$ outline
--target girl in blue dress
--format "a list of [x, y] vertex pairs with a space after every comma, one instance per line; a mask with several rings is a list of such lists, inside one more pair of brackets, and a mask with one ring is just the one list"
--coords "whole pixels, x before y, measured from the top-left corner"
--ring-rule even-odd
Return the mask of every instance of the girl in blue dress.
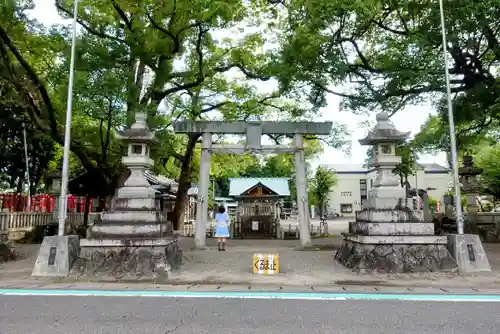
[[215, 236], [218, 240], [218, 250], [221, 251], [225, 251], [225, 246], [226, 240], [229, 236], [228, 221], [228, 216], [223, 205], [218, 208], [218, 212], [215, 217], [216, 225], [216, 231]]

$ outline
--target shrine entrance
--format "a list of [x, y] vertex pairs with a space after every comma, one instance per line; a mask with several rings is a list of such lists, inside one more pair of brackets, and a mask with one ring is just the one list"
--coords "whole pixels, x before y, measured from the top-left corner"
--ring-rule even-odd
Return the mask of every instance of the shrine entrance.
[[290, 195], [288, 180], [287, 178], [249, 178], [235, 178], [229, 179], [229, 195], [236, 200], [238, 204], [231, 228], [231, 234], [234, 239], [239, 238], [243, 239], [252, 238], [267, 238], [274, 239], [278, 237], [278, 227], [280, 215], [280, 204], [282, 199]]
[[[286, 122], [256, 121], [247, 122], [237, 121], [233, 122], [213, 121], [183, 121], [174, 123], [174, 129], [176, 133], [193, 134], [202, 134], [202, 146], [200, 162], [200, 173], [196, 215], [195, 238], [195, 245], [199, 248], [205, 247], [206, 237], [206, 229], [208, 217], [208, 195], [210, 179], [211, 153], [228, 154], [243, 154], [247, 153], [268, 154], [295, 154], [295, 176], [300, 237], [301, 245], [306, 246], [311, 244], [309, 224], [306, 166], [304, 155], [303, 135], [330, 135], [332, 127], [332, 122]], [[212, 134], [246, 135], [246, 144], [212, 144]], [[262, 135], [272, 135], [280, 135], [291, 136], [295, 139], [292, 145], [261, 145]], [[248, 223], [242, 225], [248, 227]]]

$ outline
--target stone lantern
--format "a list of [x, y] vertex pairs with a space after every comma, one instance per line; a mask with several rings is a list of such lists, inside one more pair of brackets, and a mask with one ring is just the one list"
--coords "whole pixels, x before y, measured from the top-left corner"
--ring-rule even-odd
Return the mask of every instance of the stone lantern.
[[47, 181], [51, 184], [50, 189], [51, 194], [54, 196], [55, 201], [54, 203], [55, 205], [52, 211], [52, 222], [57, 224], [59, 213], [59, 197], [61, 192], [62, 174], [62, 167], [60, 163], [58, 167], [54, 172], [48, 172], [46, 176]]
[[371, 145], [373, 152], [369, 165], [377, 170], [377, 175], [373, 183], [373, 189], [370, 190], [368, 198], [368, 204], [367, 208], [392, 209], [405, 203], [394, 202], [405, 197], [405, 189], [401, 187], [396, 175], [392, 171], [401, 161], [401, 157], [396, 156], [396, 145], [403, 143], [407, 138], [410, 132], [402, 132], [396, 129], [389, 119], [387, 114], [383, 112], [376, 116], [377, 123], [373, 130], [369, 132], [367, 136], [358, 142], [362, 145]]
[[51, 184], [50, 191], [54, 196], [59, 196], [61, 190], [62, 174], [60, 170], [57, 170], [52, 172], [48, 172], [46, 176], [47, 181]]
[[482, 169], [474, 166], [473, 156], [464, 156], [463, 161], [463, 166], [459, 168], [459, 173], [463, 187], [464, 192], [467, 197], [467, 212], [470, 214], [477, 214], [478, 208], [476, 201], [476, 197], [478, 196], [479, 189], [479, 185], [477, 181], [477, 176], [482, 173]]
[[125, 181], [124, 186], [118, 190], [118, 197], [117, 201], [121, 199], [121, 204], [131, 208], [147, 208], [150, 210], [155, 209], [155, 190], [151, 188], [149, 183], [144, 175], [145, 171], [150, 169], [154, 166], [154, 162], [150, 157], [150, 146], [156, 141], [154, 132], [149, 130], [146, 123], [148, 117], [143, 113], [136, 113], [135, 122], [130, 128], [117, 134], [116, 138], [127, 144], [127, 155], [122, 158], [122, 162], [131, 172], [129, 178]]
[[[118, 190], [114, 206], [110, 211], [103, 212], [100, 218], [88, 229], [87, 238], [80, 241], [82, 264], [78, 263], [79, 268], [84, 274], [92, 276], [97, 267], [112, 268], [118, 266], [127, 277], [148, 276], [164, 276], [173, 264], [168, 262], [169, 255], [177, 252], [177, 242], [173, 238], [172, 224], [167, 221], [166, 212], [160, 211], [156, 205], [156, 191], [152, 189], [144, 174], [145, 171], [153, 166], [153, 161], [149, 156], [150, 146], [155, 140], [154, 132], [149, 130], [146, 123], [146, 113], [136, 113], [135, 122], [130, 128], [117, 134], [117, 138], [121, 140], [127, 144], [127, 155], [122, 158], [122, 162], [130, 171], [130, 175], [124, 183], [123, 187]], [[105, 259], [105, 264], [99, 263], [97, 258]], [[107, 274], [112, 275], [111, 271]]]
[[356, 212], [356, 222], [349, 222], [349, 233], [343, 233], [344, 242], [334, 258], [347, 267], [359, 272], [383, 272], [388, 273], [437, 271], [442, 269], [455, 268], [456, 264], [447, 249], [447, 238], [434, 235], [434, 223], [423, 221], [423, 213], [419, 211], [414, 211], [405, 206], [406, 192], [392, 171], [402, 160], [395, 153], [396, 145], [405, 141], [410, 133], [398, 131], [389, 120], [388, 115], [383, 112], [376, 116], [377, 123], [373, 130], [363, 139], [358, 142], [363, 145], [373, 145], [373, 155], [369, 165], [375, 168], [377, 175], [372, 188], [368, 192], [367, 205], [360, 211]]

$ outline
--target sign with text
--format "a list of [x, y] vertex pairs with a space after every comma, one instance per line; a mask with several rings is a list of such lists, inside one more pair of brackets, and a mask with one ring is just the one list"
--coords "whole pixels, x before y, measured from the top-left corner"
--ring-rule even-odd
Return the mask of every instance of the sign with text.
[[257, 221], [252, 221], [252, 229], [253, 231], [257, 231], [259, 228], [259, 222]]
[[279, 274], [279, 254], [253, 254], [253, 273], [261, 275], [270, 275]]
[[48, 260], [48, 264], [49, 266], [53, 266], [55, 263], [56, 256], [57, 252], [57, 247], [50, 247], [49, 250]]

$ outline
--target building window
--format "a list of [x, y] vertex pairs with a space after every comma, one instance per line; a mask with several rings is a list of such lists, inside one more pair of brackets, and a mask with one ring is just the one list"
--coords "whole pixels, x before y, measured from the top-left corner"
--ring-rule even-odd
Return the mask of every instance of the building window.
[[370, 188], [373, 188], [373, 179], [370, 179]]
[[348, 191], [343, 191], [345, 192], [341, 192], [341, 196], [348, 197], [352, 196], [352, 192]]
[[352, 213], [353, 211], [352, 204], [340, 204], [341, 213]]
[[360, 179], [360, 191], [361, 199], [366, 198], [367, 194], [367, 181], [366, 179], [362, 179], [361, 181]]

